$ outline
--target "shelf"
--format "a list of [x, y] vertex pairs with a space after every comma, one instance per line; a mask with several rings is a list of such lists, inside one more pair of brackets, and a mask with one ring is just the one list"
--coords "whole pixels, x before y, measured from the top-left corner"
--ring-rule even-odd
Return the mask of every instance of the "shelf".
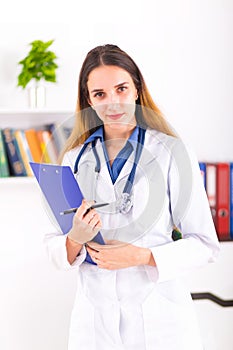
[[228, 242], [233, 242], [233, 239], [229, 238], [227, 238], [221, 239], [223, 238], [220, 239], [218, 238], [221, 243]]
[[0, 108], [0, 116], [5, 115], [13, 116], [14, 115], [37, 115], [51, 114], [56, 115], [62, 115], [72, 114], [75, 112], [71, 110], [64, 110], [48, 109], [44, 108], [42, 109], [36, 108], [38, 109], [33, 108], [21, 109], [8, 109]]
[[15, 184], [19, 186], [24, 185], [35, 183], [36, 184], [37, 182], [35, 178], [34, 177], [22, 176], [23, 177], [11, 176], [13, 177], [8, 177], [0, 178], [0, 186], [3, 185], [13, 185]]
[[21, 128], [21, 129], [30, 127], [35, 126], [47, 124], [54, 122], [60, 123], [63, 122], [70, 122], [74, 119], [74, 115], [75, 111], [63, 110], [39, 109], [11, 110], [13, 109], [0, 109], [0, 128], [10, 127], [17, 128]]

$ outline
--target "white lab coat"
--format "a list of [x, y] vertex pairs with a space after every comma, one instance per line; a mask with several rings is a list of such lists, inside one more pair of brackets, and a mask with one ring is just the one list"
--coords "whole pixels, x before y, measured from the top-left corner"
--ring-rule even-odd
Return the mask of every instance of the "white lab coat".
[[[69, 350], [188, 350], [201, 350], [202, 348], [193, 302], [183, 280], [186, 275], [191, 274], [193, 270], [215, 260], [220, 250], [197, 160], [190, 150], [178, 139], [163, 134], [154, 130], [147, 130], [143, 152], [138, 166], [134, 183], [134, 206], [129, 214], [109, 214], [106, 208], [101, 208], [100, 213], [103, 224], [101, 231], [104, 238], [130, 242], [138, 246], [150, 248], [156, 262], [156, 267], [145, 266], [133, 267], [111, 271], [105, 270], [84, 262], [86, 254], [84, 247], [72, 266], [67, 261], [65, 244], [66, 236], [61, 234], [49, 235], [46, 241], [50, 259], [60, 268], [68, 269], [76, 268], [78, 277], [77, 292], [71, 318], [69, 342]], [[96, 146], [101, 162], [101, 169], [98, 181], [94, 179], [95, 160], [91, 147], [87, 149], [80, 160], [78, 181], [86, 198], [106, 202], [114, 201], [127, 178], [132, 166], [133, 155], [131, 155], [121, 172], [114, 186], [105, 163], [102, 147], [98, 141]], [[69, 151], [65, 156], [63, 164], [73, 167], [80, 148]], [[171, 237], [173, 223], [177, 225], [183, 233], [183, 239], [174, 242]]]

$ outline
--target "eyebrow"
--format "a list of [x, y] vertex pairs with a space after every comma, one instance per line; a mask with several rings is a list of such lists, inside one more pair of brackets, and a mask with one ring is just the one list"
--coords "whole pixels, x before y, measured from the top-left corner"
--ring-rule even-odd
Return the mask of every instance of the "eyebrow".
[[[126, 84], [129, 84], [129, 82], [124, 82], [120, 83], [114, 86], [114, 88], [117, 88]], [[91, 91], [91, 93], [98, 92], [100, 92], [104, 90], [105, 89], [100, 89], [102, 88], [98, 89], [95, 89]]]

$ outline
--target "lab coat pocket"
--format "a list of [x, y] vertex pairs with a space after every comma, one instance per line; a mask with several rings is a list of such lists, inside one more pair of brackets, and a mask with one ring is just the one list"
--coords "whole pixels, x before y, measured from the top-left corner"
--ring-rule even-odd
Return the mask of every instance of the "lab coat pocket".
[[186, 330], [186, 326], [189, 320], [185, 303], [179, 301], [179, 296], [169, 295], [169, 286], [168, 284], [165, 288], [168, 292], [168, 293], [163, 293], [163, 287], [161, 291], [160, 285], [156, 285], [152, 291], [147, 297], [142, 304], [142, 310], [145, 328], [146, 350], [153, 350], [156, 348], [158, 350], [186, 350], [190, 348], [189, 344], [185, 344], [184, 338]]

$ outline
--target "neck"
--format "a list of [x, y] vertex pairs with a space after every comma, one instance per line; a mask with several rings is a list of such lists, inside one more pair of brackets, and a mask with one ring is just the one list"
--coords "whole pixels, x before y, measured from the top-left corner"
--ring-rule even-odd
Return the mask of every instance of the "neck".
[[135, 129], [136, 125], [128, 125], [127, 127], [121, 128], [112, 128], [111, 126], [105, 125], [104, 126], [104, 135], [105, 141], [120, 139], [123, 140], [127, 140]]

